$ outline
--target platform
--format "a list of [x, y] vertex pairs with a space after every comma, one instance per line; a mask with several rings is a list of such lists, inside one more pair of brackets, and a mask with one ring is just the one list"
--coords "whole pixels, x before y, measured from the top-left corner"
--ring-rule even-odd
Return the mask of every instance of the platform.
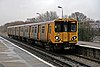
[[38, 57], [23, 49], [17, 46], [5, 39], [1, 37], [0, 38], [0, 67], [56, 67], [51, 64], [43, 60]]
[[100, 43], [91, 42], [79, 41], [78, 41], [77, 45], [81, 46], [86, 47], [97, 49], [100, 49]]

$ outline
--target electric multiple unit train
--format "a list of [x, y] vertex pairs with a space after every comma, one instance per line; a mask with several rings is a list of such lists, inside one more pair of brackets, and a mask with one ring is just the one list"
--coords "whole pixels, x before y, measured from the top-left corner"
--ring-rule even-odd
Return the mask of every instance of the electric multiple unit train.
[[78, 24], [77, 20], [68, 18], [58, 18], [60, 19], [56, 19], [52, 21], [48, 21], [35, 23], [27, 24], [12, 26], [11, 26], [7, 28], [8, 30], [8, 36], [14, 38], [21, 40], [26, 41], [32, 44], [33, 45], [37, 44], [36, 43], [40, 44], [46, 48], [47, 50], [51, 50], [64, 49], [73, 49], [78, 40]]

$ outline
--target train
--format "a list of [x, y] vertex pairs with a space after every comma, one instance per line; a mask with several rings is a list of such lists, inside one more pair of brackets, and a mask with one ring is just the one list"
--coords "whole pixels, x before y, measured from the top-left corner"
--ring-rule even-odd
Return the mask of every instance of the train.
[[74, 49], [76, 45], [76, 44], [78, 41], [78, 21], [74, 19], [70, 18], [59, 18], [57, 19], [56, 19], [52, 21], [39, 22], [35, 23], [25, 24], [20, 25], [12, 26], [7, 27], [7, 33], [10, 38], [13, 38], [28, 42], [29, 44], [30, 42], [33, 46], [37, 44], [42, 45], [44, 47], [45, 47], [46, 50], [59, 50]]

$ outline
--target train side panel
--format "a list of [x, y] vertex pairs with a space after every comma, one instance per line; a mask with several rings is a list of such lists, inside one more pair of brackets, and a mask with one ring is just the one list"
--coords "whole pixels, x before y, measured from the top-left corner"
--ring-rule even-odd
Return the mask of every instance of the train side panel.
[[40, 35], [40, 40], [46, 42], [47, 40], [47, 24], [41, 24]]
[[34, 30], [32, 25], [30, 28], [30, 39], [33, 39], [33, 34]]
[[20, 26], [20, 37], [23, 37], [24, 29], [23, 25], [21, 28]]
[[41, 24], [40, 27], [40, 36], [39, 36], [41, 41], [48, 42], [49, 42], [53, 43], [54, 41], [54, 23], [48, 23], [50, 24], [46, 23], [48, 24]]
[[37, 40], [38, 28], [37, 24], [36, 26], [35, 24], [33, 27], [33, 39], [36, 40]]
[[8, 28], [7, 31], [8, 36], [11, 36], [11, 28]]
[[25, 29], [24, 32], [24, 36], [25, 38], [29, 38], [29, 28], [30, 27], [26, 26], [23, 28]]
[[11, 35], [14, 37], [16, 33], [15, 28], [16, 27], [12, 27], [11, 31], [12, 29]]
[[54, 33], [55, 35], [54, 30], [54, 23], [50, 23], [49, 25], [48, 23], [48, 29], [47, 38], [48, 42], [54, 43], [55, 41]]
[[15, 27], [15, 36], [17, 36], [18, 38], [20, 31], [19, 33], [20, 29], [19, 27]]

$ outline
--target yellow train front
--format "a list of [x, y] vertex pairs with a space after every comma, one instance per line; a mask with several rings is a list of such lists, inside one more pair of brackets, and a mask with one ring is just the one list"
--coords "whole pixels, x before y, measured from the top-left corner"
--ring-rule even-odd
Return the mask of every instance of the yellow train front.
[[[43, 33], [40, 32], [40, 39], [39, 37], [40, 41], [44, 42], [43, 41], [46, 41], [44, 43], [46, 48], [46, 49], [50, 50], [51, 49], [55, 49], [53, 50], [58, 49], [73, 49], [74, 48], [76, 43], [77, 43], [78, 39], [78, 22], [76, 20], [67, 18], [60, 18], [62, 19], [57, 19], [51, 22], [47, 22], [44, 24], [41, 23], [40, 26], [41, 26], [41, 30], [42, 30], [45, 32]], [[42, 28], [44, 25], [44, 29]]]
[[66, 19], [58, 19], [53, 22], [55, 22], [54, 25], [55, 26], [54, 29], [54, 34], [55, 40], [54, 38], [55, 47], [57, 45], [58, 50], [59, 48], [62, 49], [71, 49], [75, 48], [75, 44], [77, 43], [78, 39], [78, 22], [76, 20], [72, 19], [64, 18]]

